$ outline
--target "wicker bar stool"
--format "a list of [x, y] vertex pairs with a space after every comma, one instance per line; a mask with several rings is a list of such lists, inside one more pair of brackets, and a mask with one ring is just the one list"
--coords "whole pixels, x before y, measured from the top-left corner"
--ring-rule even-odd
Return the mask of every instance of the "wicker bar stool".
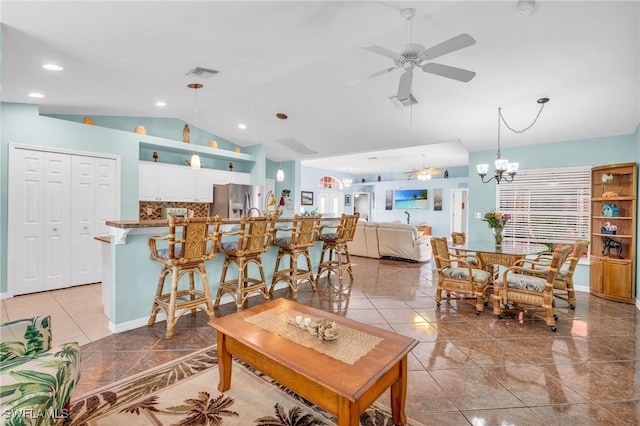
[[[327, 225], [320, 227], [318, 235], [318, 240], [322, 241], [323, 245], [316, 277], [316, 283], [323, 271], [327, 271], [327, 278], [329, 279], [332, 272], [336, 273], [340, 284], [342, 284], [342, 279], [345, 272], [349, 273], [351, 281], [354, 279], [347, 244], [348, 242], [353, 240], [359, 216], [359, 212], [352, 215], [342, 214], [339, 225]], [[324, 229], [335, 229], [335, 232], [323, 232]], [[328, 260], [324, 259], [328, 254]]]
[[[298, 290], [301, 282], [307, 280], [311, 285], [313, 291], [316, 291], [316, 287], [311, 260], [308, 248], [316, 244], [321, 217], [320, 215], [314, 216], [301, 216], [296, 214], [293, 218], [293, 222], [291, 228], [275, 228], [274, 238], [274, 242], [278, 247], [278, 253], [272, 281], [269, 291], [272, 295], [276, 283], [280, 281], [286, 281], [291, 289], [293, 293], [294, 298], [297, 298]], [[279, 270], [281, 260], [287, 256], [289, 257], [289, 268]], [[298, 267], [298, 258], [302, 255], [306, 260], [307, 266], [305, 270]], [[278, 232], [285, 232], [290, 233], [290, 235], [278, 238]]]
[[[178, 319], [189, 310], [194, 314], [199, 309], [205, 311], [210, 318], [214, 317], [212, 302], [205, 266], [205, 262], [211, 260], [215, 257], [221, 219], [218, 216], [203, 218], [180, 218], [170, 217], [169, 222], [169, 234], [163, 237], [155, 236], [149, 238], [148, 243], [151, 253], [150, 258], [161, 263], [162, 267], [148, 325], [153, 325], [160, 310], [165, 312], [167, 325], [166, 330], [166, 339], [172, 339], [174, 332], [174, 327]], [[189, 288], [179, 289], [179, 282], [186, 273], [189, 278]], [[195, 273], [200, 276], [202, 289], [196, 289]], [[165, 283], [167, 275], [171, 275], [171, 287], [165, 291]], [[158, 242], [167, 242], [167, 248], [158, 248]]]
[[[240, 229], [232, 232], [221, 232], [221, 237], [228, 236], [237, 236], [231, 241], [225, 241], [219, 240], [218, 251], [225, 255], [223, 268], [215, 302], [214, 309], [219, 306], [221, 297], [228, 293], [234, 298], [238, 310], [242, 308], [249, 295], [256, 292], [262, 294], [265, 300], [269, 300], [269, 296], [264, 273], [261, 255], [269, 250], [273, 237], [275, 217], [249, 217], [242, 215], [240, 222]], [[238, 278], [227, 280], [227, 274], [232, 263], [238, 266]], [[258, 267], [259, 278], [250, 277], [248, 267], [252, 262]]]

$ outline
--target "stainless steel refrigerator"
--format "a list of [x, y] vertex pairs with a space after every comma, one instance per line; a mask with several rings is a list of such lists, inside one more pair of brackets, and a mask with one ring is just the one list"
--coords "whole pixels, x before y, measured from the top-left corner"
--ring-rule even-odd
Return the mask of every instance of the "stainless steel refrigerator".
[[213, 187], [213, 196], [212, 215], [219, 215], [223, 218], [240, 218], [241, 215], [254, 216], [262, 216], [262, 212], [264, 196], [264, 187], [257, 185], [227, 184], [225, 185], [217, 185]]

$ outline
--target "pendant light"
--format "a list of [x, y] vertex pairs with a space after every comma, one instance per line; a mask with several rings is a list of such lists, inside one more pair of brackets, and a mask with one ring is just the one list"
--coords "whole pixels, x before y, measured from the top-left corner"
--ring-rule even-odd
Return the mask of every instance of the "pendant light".
[[201, 169], [201, 161], [199, 156], [197, 153], [197, 132], [198, 126], [197, 122], [198, 112], [198, 106], [197, 93], [198, 89], [202, 88], [204, 85], [197, 83], [192, 83], [188, 85], [189, 88], [194, 89], [195, 99], [195, 109], [194, 132], [194, 151], [190, 161], [190, 165], [192, 169], [197, 170]]
[[[284, 172], [282, 168], [282, 160], [281, 147], [280, 150], [280, 165], [278, 170], [276, 174], [276, 180], [279, 182], [283, 182], [285, 178], [285, 176]], [[280, 135], [282, 141], [282, 128], [283, 124], [282, 124], [288, 117], [286, 114], [282, 113], [278, 113], [277, 112], [276, 117], [281, 120], [280, 131]]]

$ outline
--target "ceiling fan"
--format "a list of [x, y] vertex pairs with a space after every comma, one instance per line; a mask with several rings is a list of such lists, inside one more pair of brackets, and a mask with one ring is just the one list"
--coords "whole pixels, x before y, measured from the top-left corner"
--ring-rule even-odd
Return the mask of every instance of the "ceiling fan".
[[423, 153], [423, 165], [421, 169], [414, 169], [409, 172], [403, 172], [408, 175], [408, 179], [410, 179], [414, 176], [419, 180], [423, 180], [423, 181], [431, 179], [433, 175], [435, 175], [443, 173], [442, 169], [438, 168], [429, 167], [425, 167], [424, 164], [425, 155]]
[[427, 49], [423, 45], [411, 42], [411, 23], [416, 11], [412, 8], [406, 8], [401, 11], [402, 16], [409, 22], [409, 43], [401, 47], [400, 54], [377, 45], [364, 46], [363, 49], [391, 58], [394, 62], [394, 66], [375, 73], [366, 78], [370, 79], [397, 69], [403, 69], [405, 73], [401, 75], [398, 88], [397, 99], [402, 101], [410, 99], [413, 71], [416, 67], [425, 72], [468, 83], [477, 74], [471, 71], [428, 61], [438, 57], [475, 44], [475, 39], [468, 34], [464, 33], [454, 37]]

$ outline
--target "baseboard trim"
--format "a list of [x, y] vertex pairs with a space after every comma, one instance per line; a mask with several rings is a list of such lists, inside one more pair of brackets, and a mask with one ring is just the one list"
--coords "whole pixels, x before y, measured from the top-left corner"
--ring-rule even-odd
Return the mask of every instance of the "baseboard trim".
[[[109, 320], [109, 330], [113, 333], [119, 333], [135, 329], [144, 326], [148, 325], [149, 317], [143, 317], [122, 323], [116, 324]], [[159, 312], [156, 318], [156, 322], [165, 321], [166, 319], [164, 312]], [[189, 312], [184, 315], [191, 314]]]

